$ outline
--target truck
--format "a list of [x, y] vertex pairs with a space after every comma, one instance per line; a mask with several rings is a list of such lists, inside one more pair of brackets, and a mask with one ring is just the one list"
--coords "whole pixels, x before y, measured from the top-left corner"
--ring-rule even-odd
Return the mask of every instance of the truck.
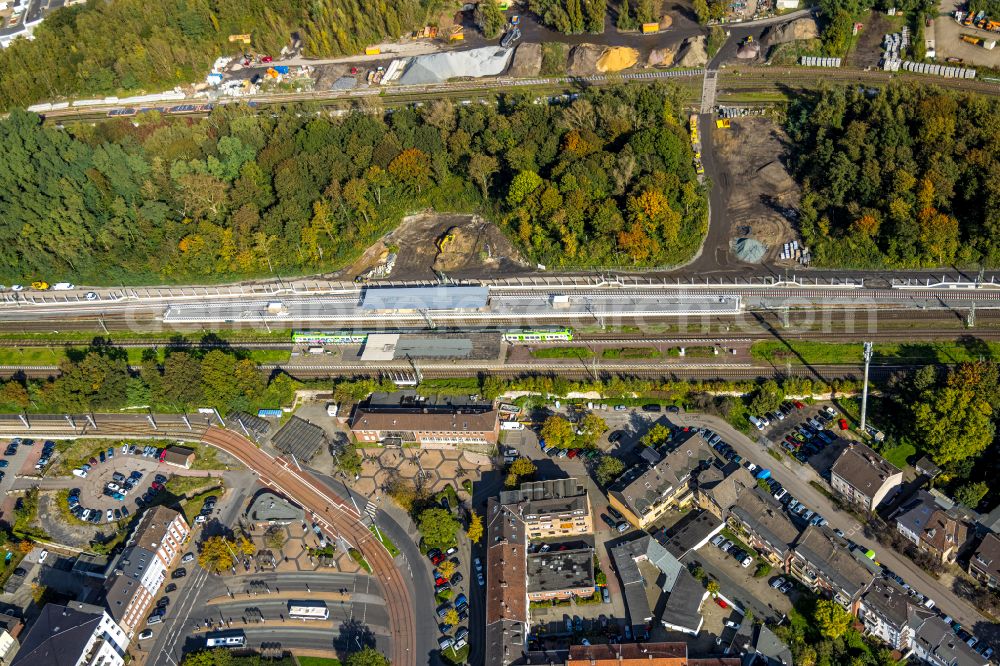
[[502, 421], [500, 424], [500, 429], [507, 431], [517, 431], [524, 430], [525, 428], [524, 424], [517, 421]]
[[328, 417], [336, 417], [338, 413], [339, 409], [337, 402], [332, 402], [326, 404], [326, 410]]
[[71, 290], [75, 289], [75, 284], [68, 282], [59, 282], [52, 285], [52, 290]]
[[653, 22], [648, 23], [642, 23], [641, 29], [643, 34], [651, 34], [655, 33], [659, 31], [659, 23]]

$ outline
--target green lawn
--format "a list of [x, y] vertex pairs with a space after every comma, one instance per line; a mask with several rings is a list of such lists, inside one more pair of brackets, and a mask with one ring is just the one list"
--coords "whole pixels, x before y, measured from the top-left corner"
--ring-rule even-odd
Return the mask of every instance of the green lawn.
[[335, 658], [307, 656], [295, 656], [295, 660], [298, 662], [299, 666], [341, 666], [341, 661]]
[[200, 513], [208, 497], [213, 495], [217, 496], [221, 494], [219, 488], [212, 488], [190, 498], [182, 503], [182, 509], [189, 525], [194, 525], [194, 520]]
[[658, 358], [662, 355], [657, 349], [650, 347], [624, 347], [603, 350], [602, 355], [604, 359], [649, 359]]
[[[988, 360], [1000, 357], [1000, 343], [978, 340], [965, 343], [951, 342], [887, 343], [875, 345], [872, 363], [878, 365], [906, 363], [944, 363], [949, 364], [976, 361], [982, 356]], [[782, 341], [758, 341], [751, 346], [751, 355], [757, 360], [778, 363], [821, 365], [836, 364], [860, 364], [862, 360], [862, 344], [786, 340]]]
[[375, 526], [370, 526], [369, 529], [380, 541], [393, 558], [400, 554], [399, 550], [395, 545], [382, 530], [376, 531]]
[[553, 359], [570, 358], [587, 359], [591, 358], [594, 354], [589, 348], [581, 346], [562, 346], [538, 349], [531, 352], [533, 357], [541, 359]]
[[214, 478], [195, 476], [171, 476], [165, 484], [167, 489], [170, 493], [179, 497], [185, 496], [190, 493], [201, 490], [209, 486], [213, 487], [219, 487], [221, 482], [218, 478]]
[[907, 459], [917, 453], [916, 449], [910, 442], [905, 442], [881, 451], [881, 455], [887, 460], [898, 468], [903, 469], [908, 466]]

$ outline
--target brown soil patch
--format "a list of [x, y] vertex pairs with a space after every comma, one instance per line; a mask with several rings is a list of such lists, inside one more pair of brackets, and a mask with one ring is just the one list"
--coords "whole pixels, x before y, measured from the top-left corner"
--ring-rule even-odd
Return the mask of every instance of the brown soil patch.
[[[399, 227], [367, 250], [361, 259], [348, 269], [349, 277], [353, 278], [373, 267], [387, 249], [397, 250], [398, 257], [393, 270], [386, 280], [432, 280], [440, 278], [442, 273], [449, 278], [481, 277], [486, 278], [502, 277], [528, 272], [530, 265], [520, 255], [507, 238], [493, 223], [474, 215], [424, 213], [405, 218]], [[438, 241], [449, 233], [454, 237], [445, 245], [443, 253], [438, 248]]]
[[726, 130], [718, 129], [713, 132], [714, 148], [721, 170], [721, 185], [728, 196], [726, 217], [731, 223], [731, 238], [753, 238], [766, 245], [768, 250], [765, 260], [777, 262], [783, 243], [801, 239], [789, 220], [799, 203], [800, 190], [782, 163], [788, 137], [772, 120], [764, 118], [741, 118], [732, 120], [732, 127]]

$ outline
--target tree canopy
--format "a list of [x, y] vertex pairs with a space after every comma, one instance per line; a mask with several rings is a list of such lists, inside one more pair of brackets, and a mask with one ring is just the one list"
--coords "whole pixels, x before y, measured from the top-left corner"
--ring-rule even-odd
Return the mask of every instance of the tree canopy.
[[456, 545], [456, 535], [460, 526], [459, 522], [454, 517], [451, 512], [441, 508], [431, 508], [420, 512], [418, 519], [418, 529], [423, 538], [424, 544], [429, 548], [438, 548], [444, 550]]
[[215, 281], [259, 275], [316, 273], [344, 266], [398, 223], [403, 215], [426, 208], [487, 212], [533, 260], [553, 266], [670, 264], [692, 256], [707, 225], [704, 189], [695, 178], [690, 144], [678, 116], [681, 106], [675, 86], [628, 85], [585, 92], [569, 104], [535, 104], [526, 96], [501, 97], [496, 105], [456, 105], [444, 99], [419, 109], [397, 109], [390, 115], [355, 113], [333, 118], [303, 107], [263, 115], [237, 105], [218, 109], [200, 120], [159, 117], [155, 112], [133, 119], [69, 125], [64, 131], [41, 125], [36, 115], [16, 110], [0, 122], [0, 141], [11, 148], [0, 156], [0, 247], [0, 279], [11, 282], [68, 280], [85, 284]]
[[796, 99], [788, 113], [788, 126], [794, 147], [793, 168], [803, 187], [799, 225], [816, 263], [836, 266], [910, 268], [979, 263], [993, 267], [1000, 263], [1000, 180], [994, 176], [1000, 171], [1000, 129], [993, 120], [1000, 112], [1000, 101], [983, 96], [945, 91], [933, 86], [897, 83], [875, 92], [861, 87], [835, 88]]

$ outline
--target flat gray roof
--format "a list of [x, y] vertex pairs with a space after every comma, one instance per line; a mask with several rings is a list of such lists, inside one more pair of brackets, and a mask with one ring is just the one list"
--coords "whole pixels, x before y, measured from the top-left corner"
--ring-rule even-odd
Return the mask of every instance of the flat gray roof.
[[322, 428], [294, 415], [272, 438], [272, 443], [279, 451], [293, 455], [301, 461], [308, 461], [317, 453], [326, 441], [326, 435]]
[[400, 336], [396, 343], [394, 359], [415, 358], [470, 358], [474, 346], [472, 340], [468, 338], [426, 337], [416, 337]]
[[595, 586], [595, 580], [593, 560], [594, 552], [592, 548], [527, 554], [527, 592], [553, 592]]
[[486, 307], [489, 296], [488, 287], [439, 285], [431, 287], [385, 288], [376, 288], [370, 287], [365, 290], [362, 298], [361, 309], [367, 311], [380, 310], [434, 310], [479, 309]]

